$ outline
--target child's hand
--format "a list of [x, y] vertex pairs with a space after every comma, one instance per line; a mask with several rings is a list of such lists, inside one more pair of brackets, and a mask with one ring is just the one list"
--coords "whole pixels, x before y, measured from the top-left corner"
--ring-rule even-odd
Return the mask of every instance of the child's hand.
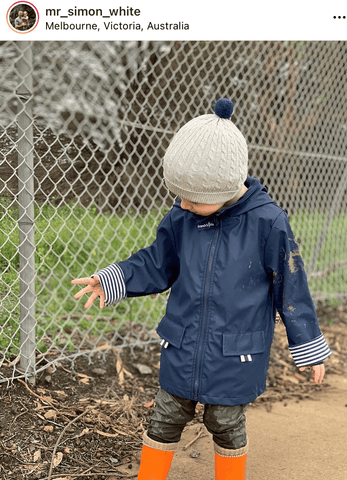
[[[323, 364], [319, 365], [308, 367], [313, 369], [313, 374], [315, 384], [316, 383], [321, 383], [323, 380], [325, 372], [325, 368]], [[300, 367], [299, 370], [301, 371], [305, 371], [306, 367]]]
[[105, 295], [100, 283], [99, 279], [100, 278], [96, 275], [91, 278], [72, 279], [71, 284], [83, 284], [88, 285], [73, 296], [76, 300], [82, 296], [87, 293], [92, 292], [92, 294], [84, 306], [87, 310], [91, 306], [95, 299], [100, 298], [100, 309], [104, 308], [105, 300]]

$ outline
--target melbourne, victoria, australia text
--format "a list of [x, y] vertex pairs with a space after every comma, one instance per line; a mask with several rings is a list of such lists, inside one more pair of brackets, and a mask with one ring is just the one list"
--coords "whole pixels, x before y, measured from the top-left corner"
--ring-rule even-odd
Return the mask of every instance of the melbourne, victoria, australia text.
[[79, 8], [75, 6], [66, 10], [59, 8], [56, 9], [52, 8], [46, 9], [46, 30], [91, 30], [98, 31], [102, 30], [141, 31], [148, 30], [146, 31], [181, 30], [189, 30], [189, 24], [182, 21], [175, 22], [165, 21], [160, 23], [152, 22], [146, 22], [146, 26], [141, 23], [141, 10], [138, 8], [120, 6], [118, 7], [105, 9], [97, 8]]

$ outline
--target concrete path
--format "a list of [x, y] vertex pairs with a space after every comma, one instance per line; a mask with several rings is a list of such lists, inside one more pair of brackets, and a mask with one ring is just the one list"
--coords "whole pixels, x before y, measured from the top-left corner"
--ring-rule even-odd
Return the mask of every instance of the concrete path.
[[[251, 408], [247, 411], [247, 428], [250, 444], [247, 466], [247, 480], [347, 480], [347, 377], [331, 375], [325, 381], [332, 386], [322, 392], [317, 393], [314, 400], [303, 400], [298, 403], [289, 401], [285, 407], [283, 402], [274, 404], [270, 413], [262, 406]], [[208, 436], [198, 439], [188, 450], [183, 450], [184, 446], [196, 436], [197, 425], [185, 429], [177, 452], [173, 461], [168, 480], [214, 480], [214, 457], [212, 439]], [[198, 458], [191, 458], [191, 452], [199, 452]]]

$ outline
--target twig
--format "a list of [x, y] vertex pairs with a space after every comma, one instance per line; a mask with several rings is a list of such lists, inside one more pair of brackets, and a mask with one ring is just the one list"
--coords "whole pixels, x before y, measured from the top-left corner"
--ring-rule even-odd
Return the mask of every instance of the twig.
[[12, 422], [11, 423], [9, 427], [9, 430], [11, 430], [13, 424], [17, 421], [20, 416], [25, 415], [28, 411], [29, 410], [25, 407], [26, 408], [25, 412], [23, 412], [16, 416]]
[[45, 402], [54, 408], [54, 407], [51, 402], [50, 402], [43, 397], [39, 395], [38, 395], [30, 389], [26, 382], [18, 378], [17, 377], [17, 381], [18, 381], [24, 385], [31, 394], [40, 399], [40, 400]]
[[183, 447], [184, 452], [189, 447], [196, 441], [201, 437], [204, 431], [204, 430], [202, 427], [200, 431], [193, 440], [192, 440], [186, 445]]
[[56, 474], [50, 477], [47, 477], [40, 480], [50, 480], [56, 478], [60, 478], [63, 476], [70, 477], [71, 479], [75, 477], [95, 476], [99, 475], [106, 476], [110, 476], [119, 475], [120, 477], [129, 478], [134, 478], [138, 476], [138, 474], [131, 475], [127, 475], [123, 473], [115, 471], [114, 472], [100, 473], [102, 472], [94, 473], [89, 473], [75, 474], [68, 472], [70, 473], [64, 473]]
[[52, 455], [50, 467], [48, 476], [47, 480], [50, 480], [52, 476], [53, 465], [55, 454], [61, 439], [63, 436], [66, 430], [74, 423], [82, 417], [87, 413], [91, 412], [95, 408], [87, 408], [87, 409], [68, 423], [62, 431], [59, 436], [54, 448]]

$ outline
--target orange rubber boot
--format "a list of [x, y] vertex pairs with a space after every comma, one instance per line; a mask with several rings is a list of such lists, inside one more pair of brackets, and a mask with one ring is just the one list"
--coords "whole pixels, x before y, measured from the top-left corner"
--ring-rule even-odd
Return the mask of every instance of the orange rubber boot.
[[157, 442], [149, 438], [145, 432], [144, 437], [144, 443], [142, 451], [140, 468], [137, 479], [140, 480], [165, 480], [169, 472], [174, 454], [174, 450], [177, 444], [173, 443], [166, 444]]
[[215, 444], [215, 480], [245, 480], [246, 476], [246, 461], [247, 457], [248, 445], [244, 447], [237, 450], [231, 450], [222, 448]]

